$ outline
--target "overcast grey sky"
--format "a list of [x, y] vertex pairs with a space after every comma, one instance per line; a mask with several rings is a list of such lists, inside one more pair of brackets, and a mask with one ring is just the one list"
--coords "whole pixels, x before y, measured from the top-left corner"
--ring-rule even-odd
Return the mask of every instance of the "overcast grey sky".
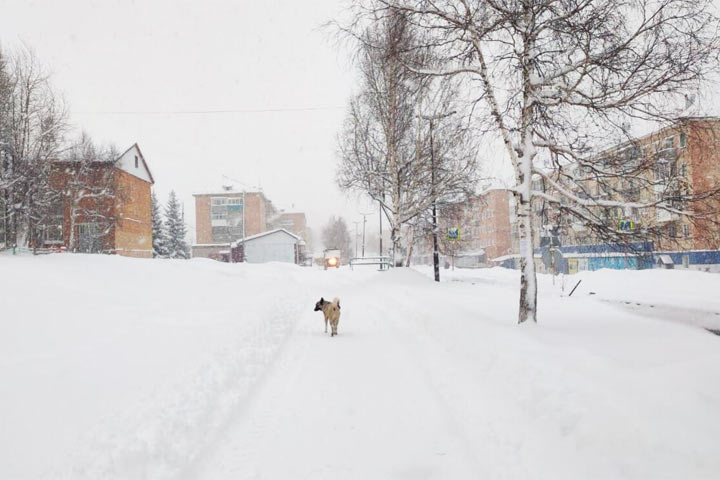
[[[347, 55], [320, 26], [338, 15], [343, 3], [338, 0], [315, 0], [306, 3], [293, 0], [194, 0], [0, 0], [0, 41], [3, 48], [12, 49], [25, 42], [52, 73], [52, 85], [64, 95], [70, 107], [71, 121], [89, 132], [98, 141], [115, 143], [121, 151], [137, 141], [156, 179], [156, 191], [163, 202], [173, 187], [185, 202], [188, 222], [194, 230], [193, 192], [220, 188], [223, 174], [252, 186], [261, 185], [267, 196], [280, 208], [306, 212], [310, 226], [318, 231], [331, 215], [344, 215], [351, 226], [360, 205], [340, 192], [334, 183], [336, 138], [344, 115], [344, 107], [353, 87], [353, 69]], [[245, 110], [238, 113], [116, 113], [121, 112], [191, 112]]]
[[[355, 86], [354, 71], [347, 52], [320, 26], [339, 15], [346, 0], [202, 0], [0, 0], [0, 46], [9, 50], [24, 42], [52, 72], [52, 85], [65, 96], [70, 107], [71, 121], [102, 142], [112, 142], [122, 151], [137, 141], [156, 179], [155, 191], [163, 202], [174, 188], [185, 204], [188, 224], [194, 232], [193, 192], [217, 189], [228, 181], [223, 175], [239, 180], [250, 187], [261, 186], [266, 195], [281, 209], [307, 212], [309, 225], [318, 233], [331, 215], [343, 215], [352, 229], [361, 211], [377, 210], [366, 201], [341, 193], [335, 185], [336, 137], [344, 117], [345, 105]], [[499, 172], [506, 161], [501, 150], [485, 149], [484, 164]], [[717, 112], [716, 83], [701, 103]], [[227, 113], [196, 113], [222, 110]]]

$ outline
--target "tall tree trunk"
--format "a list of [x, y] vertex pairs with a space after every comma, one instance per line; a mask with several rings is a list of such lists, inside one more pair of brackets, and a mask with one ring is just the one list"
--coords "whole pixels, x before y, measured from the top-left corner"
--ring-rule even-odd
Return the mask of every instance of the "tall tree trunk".
[[520, 257], [521, 283], [520, 288], [519, 315], [518, 323], [523, 323], [529, 320], [537, 323], [537, 281], [533, 251], [533, 214], [531, 206], [531, 202], [527, 199], [529, 195], [516, 194], [518, 222]]

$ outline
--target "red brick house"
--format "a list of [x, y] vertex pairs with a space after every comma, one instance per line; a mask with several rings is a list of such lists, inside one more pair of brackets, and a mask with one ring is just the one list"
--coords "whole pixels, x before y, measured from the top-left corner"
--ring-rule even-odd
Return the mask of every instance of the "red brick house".
[[113, 161], [96, 161], [86, 164], [69, 161], [55, 161], [51, 175], [51, 186], [60, 193], [56, 208], [45, 223], [40, 242], [41, 247], [89, 253], [111, 253], [126, 256], [152, 258], [151, 190], [154, 180], [139, 146], [135, 144]]

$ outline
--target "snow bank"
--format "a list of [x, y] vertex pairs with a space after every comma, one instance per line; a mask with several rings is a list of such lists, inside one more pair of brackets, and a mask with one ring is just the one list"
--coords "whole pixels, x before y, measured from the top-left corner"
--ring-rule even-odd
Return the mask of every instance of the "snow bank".
[[[293, 278], [296, 266], [276, 265], [259, 269], [249, 265], [230, 265], [207, 261], [147, 261], [117, 257], [71, 255], [43, 257], [1, 257], [0, 291], [5, 292], [0, 330], [0, 425], [0, 448], [4, 452], [0, 472], [1, 478], [170, 478], [188, 464], [213, 437], [267, 367], [296, 322], [299, 306], [308, 302], [301, 284]], [[286, 280], [277, 285], [278, 276]]]

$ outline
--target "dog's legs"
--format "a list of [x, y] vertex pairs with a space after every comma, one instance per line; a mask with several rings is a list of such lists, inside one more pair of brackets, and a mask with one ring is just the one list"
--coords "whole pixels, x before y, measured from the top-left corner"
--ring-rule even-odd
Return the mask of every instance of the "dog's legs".
[[328, 323], [328, 319], [329, 318], [325, 317], [325, 333], [327, 333]]

